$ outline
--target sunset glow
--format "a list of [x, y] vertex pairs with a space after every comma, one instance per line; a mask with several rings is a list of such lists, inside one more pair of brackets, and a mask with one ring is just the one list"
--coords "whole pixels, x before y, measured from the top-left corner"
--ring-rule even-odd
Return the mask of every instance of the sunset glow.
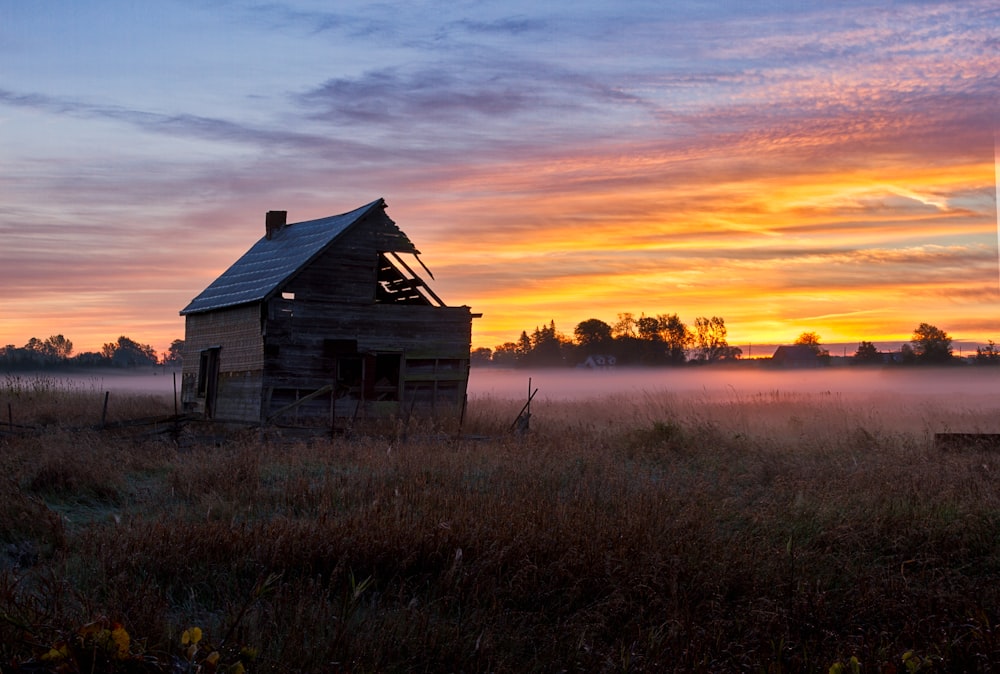
[[565, 335], [589, 317], [614, 323], [618, 313], [677, 314], [690, 326], [698, 316], [722, 316], [733, 345], [789, 343], [808, 330], [827, 343], [906, 342], [919, 322], [933, 323], [966, 345], [1000, 341], [996, 141], [1000, 79], [1000, 8], [994, 0], [876, 3], [658, 3], [369, 3], [296, 0], [262, 4], [173, 1], [139, 6], [123, 0], [100, 0], [68, 11], [50, 3], [8, 3], [0, 12], [0, 146], [0, 341], [16, 345], [61, 332], [82, 352], [125, 335], [162, 351], [184, 332], [179, 310], [262, 236], [266, 210], [287, 210], [290, 223], [340, 213], [384, 196], [389, 214], [412, 239], [436, 278], [430, 285], [446, 302], [484, 313], [474, 324], [473, 346], [493, 347], [552, 320]]

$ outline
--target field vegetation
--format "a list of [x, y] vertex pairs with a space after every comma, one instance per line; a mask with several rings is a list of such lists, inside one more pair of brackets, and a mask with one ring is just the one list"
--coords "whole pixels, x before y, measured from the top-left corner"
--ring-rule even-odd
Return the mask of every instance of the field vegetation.
[[524, 401], [485, 397], [472, 400], [462, 429], [413, 424], [323, 439], [296, 440], [254, 430], [208, 440], [191, 424], [177, 436], [162, 426], [119, 427], [118, 421], [172, 414], [170, 397], [131, 394], [112, 400], [103, 431], [101, 392], [40, 379], [8, 378], [0, 390], [0, 668], [4, 672], [506, 672], [540, 671], [829, 672], [989, 672], [1000, 658], [1000, 457], [983, 450], [941, 452], [932, 441], [935, 430], [996, 431], [995, 411], [945, 408], [923, 398], [769, 392], [752, 395], [642, 393], [532, 404], [531, 432], [513, 435], [509, 429]]

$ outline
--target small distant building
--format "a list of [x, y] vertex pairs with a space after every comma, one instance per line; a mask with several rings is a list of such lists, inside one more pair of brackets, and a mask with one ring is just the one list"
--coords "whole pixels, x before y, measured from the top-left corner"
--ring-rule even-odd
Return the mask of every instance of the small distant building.
[[578, 367], [584, 369], [613, 369], [616, 365], [616, 357], [612, 355], [589, 355], [585, 361], [577, 366]]
[[472, 318], [477, 317], [467, 306], [447, 307], [413, 269], [423, 267], [417, 248], [386, 214], [386, 201], [379, 199], [347, 213], [288, 225], [284, 210], [267, 213], [264, 236], [180, 312], [185, 318], [185, 344], [182, 375], [183, 411], [222, 421], [332, 426], [337, 418], [377, 418], [415, 414], [458, 417], [464, 409], [468, 381]]
[[778, 346], [771, 358], [772, 365], [786, 368], [801, 368], [818, 367], [824, 364], [822, 358], [810, 345], [800, 344]]

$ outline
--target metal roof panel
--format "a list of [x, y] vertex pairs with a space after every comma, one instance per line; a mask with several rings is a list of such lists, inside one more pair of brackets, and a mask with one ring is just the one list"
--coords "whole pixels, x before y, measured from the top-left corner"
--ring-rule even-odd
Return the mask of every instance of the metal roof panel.
[[355, 210], [342, 214], [283, 226], [270, 238], [262, 237], [241, 257], [181, 311], [181, 315], [204, 312], [263, 300], [328, 245], [377, 206], [386, 206], [381, 198]]

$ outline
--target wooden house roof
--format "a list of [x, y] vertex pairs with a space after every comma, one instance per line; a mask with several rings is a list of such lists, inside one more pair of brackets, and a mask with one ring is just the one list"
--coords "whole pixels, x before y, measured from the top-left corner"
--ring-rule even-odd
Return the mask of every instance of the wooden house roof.
[[[332, 245], [343, 233], [377, 209], [386, 207], [385, 200], [381, 198], [350, 212], [309, 221], [285, 225], [271, 235], [261, 238], [241, 257], [181, 311], [181, 315], [205, 312], [264, 300], [277, 291], [283, 283]], [[411, 242], [409, 252], [417, 253]]]

